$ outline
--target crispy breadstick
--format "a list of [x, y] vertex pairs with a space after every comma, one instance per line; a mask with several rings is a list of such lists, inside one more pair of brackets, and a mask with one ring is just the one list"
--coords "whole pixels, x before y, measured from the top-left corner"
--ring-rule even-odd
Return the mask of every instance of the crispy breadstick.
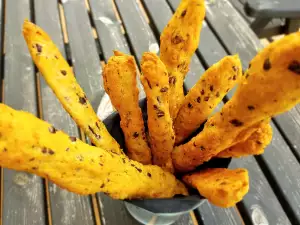
[[231, 207], [243, 199], [244, 195], [249, 191], [249, 180], [248, 171], [245, 169], [235, 169], [233, 170], [221, 168], [216, 168], [212, 169], [208, 169], [197, 172], [190, 175], [185, 175], [183, 178], [184, 182], [197, 189], [201, 195], [208, 199], [208, 201], [217, 206], [226, 208], [227, 207]]
[[23, 28], [23, 34], [32, 58], [37, 67], [65, 109], [71, 116], [80, 128], [82, 128], [87, 135], [95, 145], [109, 151], [113, 151], [119, 154], [123, 154], [117, 142], [114, 140], [106, 129], [105, 125], [100, 121], [87, 98], [75, 78], [72, 70], [46, 32], [45, 32], [39, 27], [28, 21], [24, 21]]
[[242, 82], [232, 99], [225, 104], [222, 111], [211, 117], [205, 125], [204, 130], [201, 132], [189, 142], [176, 148], [173, 152], [173, 162], [177, 170], [185, 171], [192, 170], [197, 166], [215, 156], [223, 150], [231, 146], [233, 141], [241, 131], [258, 122], [286, 111], [290, 109], [300, 102], [300, 32], [288, 35], [281, 39], [272, 43], [258, 54], [251, 62], [250, 67], [246, 72]]
[[121, 118], [121, 127], [124, 133], [127, 150], [128, 150], [127, 155], [132, 159], [144, 164], [151, 164], [151, 151], [147, 143], [142, 112], [139, 106], [139, 93], [136, 80], [136, 68], [133, 56], [126, 55], [115, 50], [115, 55], [110, 58], [103, 71], [104, 85], [105, 89], [111, 100], [113, 105], [117, 110]]
[[177, 180], [173, 175], [156, 166], [151, 165], [145, 166], [135, 161], [129, 159], [125, 156], [112, 153], [99, 148], [88, 145], [74, 137], [70, 137], [44, 121], [40, 120], [27, 112], [16, 111], [3, 104], [0, 104], [0, 166], [16, 170], [33, 173], [48, 179], [63, 188], [78, 194], [92, 194], [98, 192], [104, 192], [114, 198], [122, 199], [143, 198], [166, 198], [171, 197], [176, 194], [186, 194], [186, 190], [183, 184]]
[[220, 152], [216, 157], [223, 158], [228, 158], [232, 157], [237, 158], [244, 156], [253, 155], [259, 155], [264, 153], [264, 149], [269, 145], [272, 139], [272, 128], [268, 121], [263, 121], [260, 126], [246, 141], [238, 143]]
[[175, 119], [181, 104], [184, 98], [183, 85], [184, 78], [188, 71], [191, 58], [199, 44], [200, 36], [200, 32], [205, 15], [205, 7], [204, 0], [182, 0], [176, 11], [166, 27], [164, 29], [160, 38], [160, 58], [167, 68], [169, 74], [170, 92], [170, 112], [172, 119]]
[[188, 137], [192, 133], [207, 119], [214, 109], [222, 100], [229, 90], [233, 88], [240, 80], [242, 76], [242, 68], [240, 60], [237, 54], [233, 56], [227, 56], [211, 67], [204, 73], [194, 87], [189, 91], [182, 104], [174, 123], [174, 128], [176, 136], [175, 143], [178, 144]]
[[153, 163], [160, 166], [168, 171], [173, 172], [173, 168], [171, 156], [171, 153], [173, 149], [175, 138], [172, 122], [169, 111], [169, 91], [168, 74], [166, 68], [160, 59], [153, 53], [148, 52], [143, 54], [141, 65], [142, 74], [141, 76], [141, 80], [144, 87], [147, 98], [148, 126], [149, 131], [150, 143], [151, 148], [153, 157]]

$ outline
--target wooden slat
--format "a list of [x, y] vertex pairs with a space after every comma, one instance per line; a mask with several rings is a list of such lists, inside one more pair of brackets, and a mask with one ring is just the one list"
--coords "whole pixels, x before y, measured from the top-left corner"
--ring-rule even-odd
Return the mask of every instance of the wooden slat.
[[149, 51], [153, 46], [157, 46], [157, 42], [155, 37], [148, 24], [139, 6], [136, 1], [129, 0], [125, 1], [121, 0], [115, 0], [118, 9], [123, 23], [125, 27], [126, 33], [128, 36], [134, 52], [136, 56], [138, 61], [140, 61], [142, 56], [143, 52]]
[[247, 23], [236, 10], [235, 10], [228, 0], [217, 0], [213, 1], [206, 1], [206, 17], [209, 24], [219, 37], [228, 51], [232, 54], [238, 53], [242, 61], [244, 70], [247, 68], [250, 61], [253, 57], [262, 47], [257, 37], [253, 31], [249, 27]]
[[78, 82], [81, 86], [85, 92], [87, 97], [93, 105], [94, 110], [96, 110], [102, 97], [104, 94], [104, 89], [102, 85], [102, 68], [101, 68], [99, 55], [97, 51], [96, 44], [95, 40], [92, 33], [92, 30], [86, 6], [84, 0], [63, 0], [63, 6], [66, 20], [66, 24], [68, 35], [71, 52], [72, 61], [76, 78]]
[[[73, 225], [78, 224], [94, 224], [91, 206], [91, 201], [89, 197], [85, 197], [74, 194], [61, 189], [54, 184], [50, 183], [49, 185], [50, 199], [51, 212], [52, 224], [68, 224]], [[51, 90], [46, 83], [44, 79], [40, 75], [40, 87], [41, 93], [42, 113], [43, 119], [51, 123], [58, 129], [60, 129], [72, 136], [78, 136], [78, 129], [76, 125], [68, 114], [63, 108]], [[58, 9], [58, 4], [56, 1], [42, 0], [35, 0], [35, 17], [36, 23], [44, 29], [51, 37], [65, 57], [65, 52], [61, 27]]]
[[276, 192], [280, 192], [280, 201], [288, 212], [289, 217], [293, 225], [294, 224], [300, 224], [300, 167], [299, 163], [284, 141], [276, 127], [272, 122], [273, 134], [273, 139], [271, 144], [266, 149], [264, 154], [258, 157], [259, 161], [261, 165], [267, 176], [271, 181], [276, 183], [272, 186], [276, 188]]
[[[30, 7], [29, 0], [10, 0], [6, 1], [5, 36], [5, 48], [6, 54], [4, 62], [4, 103], [16, 109], [30, 112], [37, 115], [36, 86], [34, 67], [22, 34], [22, 28], [23, 20], [30, 17]], [[46, 224], [46, 217], [44, 197], [44, 188], [42, 180], [39, 177], [25, 173], [4, 169], [3, 184], [4, 182], [2, 208], [3, 212], [2, 225], [39, 224]]]
[[275, 120], [278, 124], [286, 138], [290, 144], [290, 148], [292, 148], [294, 153], [300, 163], [300, 115], [300, 105], [298, 105], [292, 109], [284, 114], [276, 117]]
[[255, 225], [262, 224], [281, 224], [287, 225], [291, 224], [287, 216], [284, 212], [282, 207], [279, 202], [270, 185], [265, 179], [265, 177], [262, 171], [253, 157], [245, 157], [238, 159], [233, 159], [229, 167], [234, 168], [245, 168], [249, 171], [250, 181], [250, 190], [241, 203], [239, 203], [239, 208], [244, 219], [246, 224], [251, 224]]
[[225, 209], [218, 207], [212, 205], [207, 202], [206, 202], [200, 206], [196, 211], [198, 212], [196, 214], [203, 224], [211, 225], [209, 224], [226, 225], [244, 225], [244, 224], [239, 215], [235, 207], [227, 208]]
[[96, 28], [102, 49], [103, 50], [104, 58], [107, 61], [108, 58], [113, 55], [113, 50], [118, 50], [128, 54], [130, 53], [128, 45], [123, 34], [121, 30], [121, 25], [116, 16], [112, 4], [114, 3], [110, 0], [89, 0], [90, 5], [94, 23]]

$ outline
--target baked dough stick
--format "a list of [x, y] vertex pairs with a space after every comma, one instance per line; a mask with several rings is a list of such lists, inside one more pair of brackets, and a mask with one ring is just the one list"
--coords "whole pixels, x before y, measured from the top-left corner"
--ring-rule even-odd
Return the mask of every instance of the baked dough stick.
[[128, 151], [127, 155], [132, 159], [144, 164], [151, 164], [151, 151], [147, 143], [142, 112], [139, 106], [139, 92], [137, 86], [135, 61], [133, 57], [128, 55], [123, 54], [120, 52], [115, 51], [115, 55], [110, 58], [104, 68], [103, 76], [105, 89], [111, 100], [113, 105], [117, 110], [121, 118], [121, 127], [124, 133], [126, 145]]
[[166, 66], [169, 74], [170, 92], [170, 112], [172, 119], [175, 119], [181, 104], [184, 98], [183, 87], [184, 78], [188, 71], [191, 58], [199, 44], [200, 36], [200, 32], [205, 15], [205, 7], [204, 0], [182, 0], [170, 21], [163, 31], [160, 38], [160, 58]]
[[48, 35], [39, 27], [28, 21], [24, 21], [23, 28], [23, 34], [27, 43], [27, 45], [33, 60], [39, 70], [65, 109], [71, 116], [80, 128], [82, 128], [87, 135], [95, 145], [109, 151], [113, 151], [119, 154], [123, 153], [118, 144], [111, 136], [103, 123], [99, 120], [90, 103], [87, 99], [83, 91], [76, 80], [72, 70]]
[[207, 119], [214, 109], [222, 100], [226, 93], [236, 85], [240, 80], [242, 76], [242, 66], [238, 54], [233, 56], [227, 56], [209, 68], [201, 77], [185, 97], [174, 123], [174, 128], [176, 136], [175, 143], [178, 144], [184, 140], [196, 130]]
[[190, 175], [185, 175], [183, 178], [184, 182], [193, 187], [197, 189], [202, 196], [208, 199], [208, 201], [217, 206], [222, 207], [231, 207], [243, 199], [244, 195], [249, 191], [249, 180], [248, 171], [245, 169], [234, 169], [215, 168], [199, 171], [201, 172], [196, 172]]
[[228, 158], [232, 157], [237, 158], [244, 156], [253, 155], [258, 155], [263, 154], [264, 150], [270, 143], [272, 139], [272, 128], [268, 120], [261, 123], [260, 127], [249, 137], [246, 141], [238, 143], [220, 152], [217, 156], [219, 158]]
[[106, 151], [101, 148], [90, 146], [79, 140], [74, 137], [70, 137], [61, 131], [56, 130], [49, 124], [39, 119], [28, 113], [14, 110], [0, 103], [0, 166], [17, 170], [30, 172], [49, 179], [61, 187], [70, 191], [80, 194], [92, 194], [98, 192], [104, 192], [114, 198], [122, 199], [143, 198], [169, 198], [176, 194], [186, 194], [186, 190], [183, 184], [177, 180], [173, 175], [156, 166], [151, 165], [145, 166], [135, 161], [129, 159], [124, 155], [119, 155]]
[[169, 91], [168, 74], [165, 66], [159, 58], [159, 57], [152, 53], [148, 52], [143, 54], [141, 65], [142, 74], [141, 76], [141, 80], [144, 87], [147, 98], [148, 127], [149, 131], [149, 136], [153, 159], [153, 163], [160, 166], [166, 170], [174, 173], [172, 162], [171, 153], [173, 150], [175, 138], [172, 122], [169, 111]]
[[210, 118], [201, 132], [189, 142], [174, 149], [173, 154], [173, 162], [178, 170], [188, 171], [192, 169], [213, 157], [223, 150], [231, 146], [233, 141], [241, 131], [258, 122], [286, 111], [290, 109], [295, 105], [300, 102], [300, 32], [288, 35], [281, 39], [272, 43], [258, 54], [251, 62], [250, 67], [246, 72], [242, 82], [231, 100], [226, 103], [221, 111]]

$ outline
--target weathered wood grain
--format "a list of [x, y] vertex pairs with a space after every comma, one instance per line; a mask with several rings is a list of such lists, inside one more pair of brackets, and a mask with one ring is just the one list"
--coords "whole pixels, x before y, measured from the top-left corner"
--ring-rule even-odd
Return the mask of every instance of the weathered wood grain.
[[287, 225], [292, 224], [289, 220], [276, 196], [273, 191], [270, 184], [266, 180], [265, 176], [255, 160], [253, 156], [232, 160], [230, 167], [233, 168], [245, 168], [249, 171], [250, 181], [250, 190], [241, 203], [239, 203], [239, 208], [244, 219], [246, 224], [260, 225], [261, 224], [278, 224]]
[[209, 224], [228, 225], [244, 225], [244, 223], [235, 207], [228, 208], [224, 209], [212, 205], [208, 202], [206, 202], [200, 206], [196, 211], [196, 215], [201, 221], [204, 224], [211, 225]]
[[[94, 222], [90, 197], [79, 196], [61, 189], [51, 182], [49, 188], [51, 212], [52, 224], [57, 225], [94, 224]], [[51, 123], [58, 129], [62, 130], [72, 136], [77, 136], [79, 135], [77, 126], [68, 114], [63, 108], [51, 90], [46, 83], [42, 76], [39, 76], [41, 93], [42, 113], [43, 119]], [[58, 4], [56, 1], [42, 0], [34, 0], [35, 17], [36, 23], [44, 29], [49, 34], [64, 56], [65, 56], [65, 52], [62, 31], [58, 9]]]
[[[4, 103], [16, 109], [30, 112], [37, 115], [36, 84], [34, 68], [25, 42], [22, 35], [22, 28], [23, 20], [30, 17], [30, 4], [29, 0], [11, 0], [6, 2], [5, 35], [5, 41], [4, 45], [6, 54], [4, 61]], [[2, 222], [3, 225], [25, 225], [30, 224], [35, 225], [46, 224], [46, 220], [44, 196], [44, 188], [42, 179], [36, 176], [21, 172], [16, 172], [8, 169], [4, 169], [3, 178], [3, 188], [2, 211], [3, 215]]]
[[102, 68], [101, 68], [99, 55], [97, 51], [96, 44], [95, 40], [92, 33], [92, 29], [88, 15], [87, 9], [84, 1], [80, 0], [63, 0], [63, 5], [64, 13], [66, 21], [66, 25], [69, 41], [71, 52], [72, 62], [77, 81], [81, 86], [85, 92], [87, 97], [92, 104], [94, 110], [96, 110], [102, 97], [103, 97], [104, 93], [103, 83], [101, 73], [102, 75]]

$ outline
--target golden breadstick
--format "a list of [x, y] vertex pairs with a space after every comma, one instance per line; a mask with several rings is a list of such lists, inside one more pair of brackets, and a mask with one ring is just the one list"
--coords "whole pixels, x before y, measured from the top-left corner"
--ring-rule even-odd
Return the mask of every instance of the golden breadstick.
[[145, 166], [135, 161], [129, 159], [125, 156], [106, 151], [101, 148], [94, 147], [86, 144], [75, 137], [70, 137], [44, 121], [40, 120], [27, 112], [16, 111], [0, 103], [0, 166], [21, 171], [30, 172], [49, 179], [61, 187], [70, 191], [80, 194], [92, 194], [98, 192], [104, 192], [114, 198], [122, 199], [143, 198], [169, 198], [176, 194], [186, 194], [186, 190], [183, 184], [177, 180], [173, 175], [156, 166], [151, 165]]
[[204, 0], [182, 0], [176, 11], [166, 27], [164, 29], [160, 38], [160, 58], [167, 68], [169, 74], [170, 92], [170, 112], [172, 119], [175, 119], [181, 104], [184, 98], [183, 85], [184, 78], [189, 69], [189, 66], [191, 58], [198, 46], [200, 38], [200, 32], [205, 15], [205, 7]]
[[110, 98], [113, 105], [117, 110], [121, 118], [121, 127], [124, 133], [127, 150], [128, 150], [127, 155], [132, 159], [144, 164], [151, 164], [151, 151], [147, 143], [142, 112], [139, 106], [139, 92], [137, 86], [135, 61], [133, 56], [126, 55], [115, 50], [115, 55], [110, 58], [104, 68], [103, 75], [105, 89]]
[[177, 144], [181, 142], [194, 132], [209, 116], [213, 111], [216, 106], [220, 103], [229, 90], [233, 88], [240, 80], [242, 76], [242, 68], [240, 60], [237, 54], [233, 56], [227, 56], [211, 67], [203, 74], [199, 80], [194, 86], [188, 93], [185, 97], [174, 123], [174, 128], [176, 136], [175, 143]]
[[236, 144], [220, 152], [216, 157], [223, 158], [228, 158], [232, 157], [237, 158], [244, 156], [253, 155], [259, 155], [264, 153], [264, 149], [269, 145], [272, 139], [272, 128], [268, 121], [265, 121], [261, 123], [259, 128], [245, 141]]
[[185, 175], [183, 178], [184, 182], [197, 189], [202, 196], [208, 199], [208, 201], [217, 206], [222, 207], [231, 207], [243, 199], [244, 195], [249, 191], [249, 180], [248, 171], [245, 169], [233, 169], [235, 170], [220, 168], [215, 168], [213, 169], [208, 169], [197, 172], [190, 175]]
[[160, 59], [153, 53], [144, 53], [142, 58], [141, 67], [142, 72], [141, 79], [142, 83], [144, 87], [147, 98], [148, 126], [149, 132], [150, 142], [153, 158], [153, 163], [160, 166], [168, 171], [173, 172], [173, 168], [171, 154], [174, 145], [175, 137], [173, 129], [172, 120], [170, 116], [169, 109], [169, 91], [168, 74], [166, 68]]
[[113, 151], [120, 154], [123, 153], [117, 142], [111, 137], [104, 124], [100, 121], [83, 91], [76, 80], [73, 72], [67, 62], [63, 57], [58, 49], [47, 34], [39, 27], [28, 21], [24, 21], [23, 28], [23, 34], [33, 60], [39, 70], [65, 109], [71, 116], [80, 128], [82, 128], [87, 135], [95, 145], [109, 151]]
[[250, 67], [246, 72], [242, 82], [232, 99], [225, 104], [222, 111], [211, 117], [205, 125], [204, 130], [201, 132], [189, 142], [176, 148], [173, 152], [173, 162], [177, 170], [185, 171], [192, 170], [197, 166], [215, 156], [223, 150], [231, 146], [233, 142], [241, 131], [258, 122], [286, 111], [290, 109], [300, 102], [300, 32], [288, 35], [281, 39], [272, 43], [258, 54], [251, 62]]

